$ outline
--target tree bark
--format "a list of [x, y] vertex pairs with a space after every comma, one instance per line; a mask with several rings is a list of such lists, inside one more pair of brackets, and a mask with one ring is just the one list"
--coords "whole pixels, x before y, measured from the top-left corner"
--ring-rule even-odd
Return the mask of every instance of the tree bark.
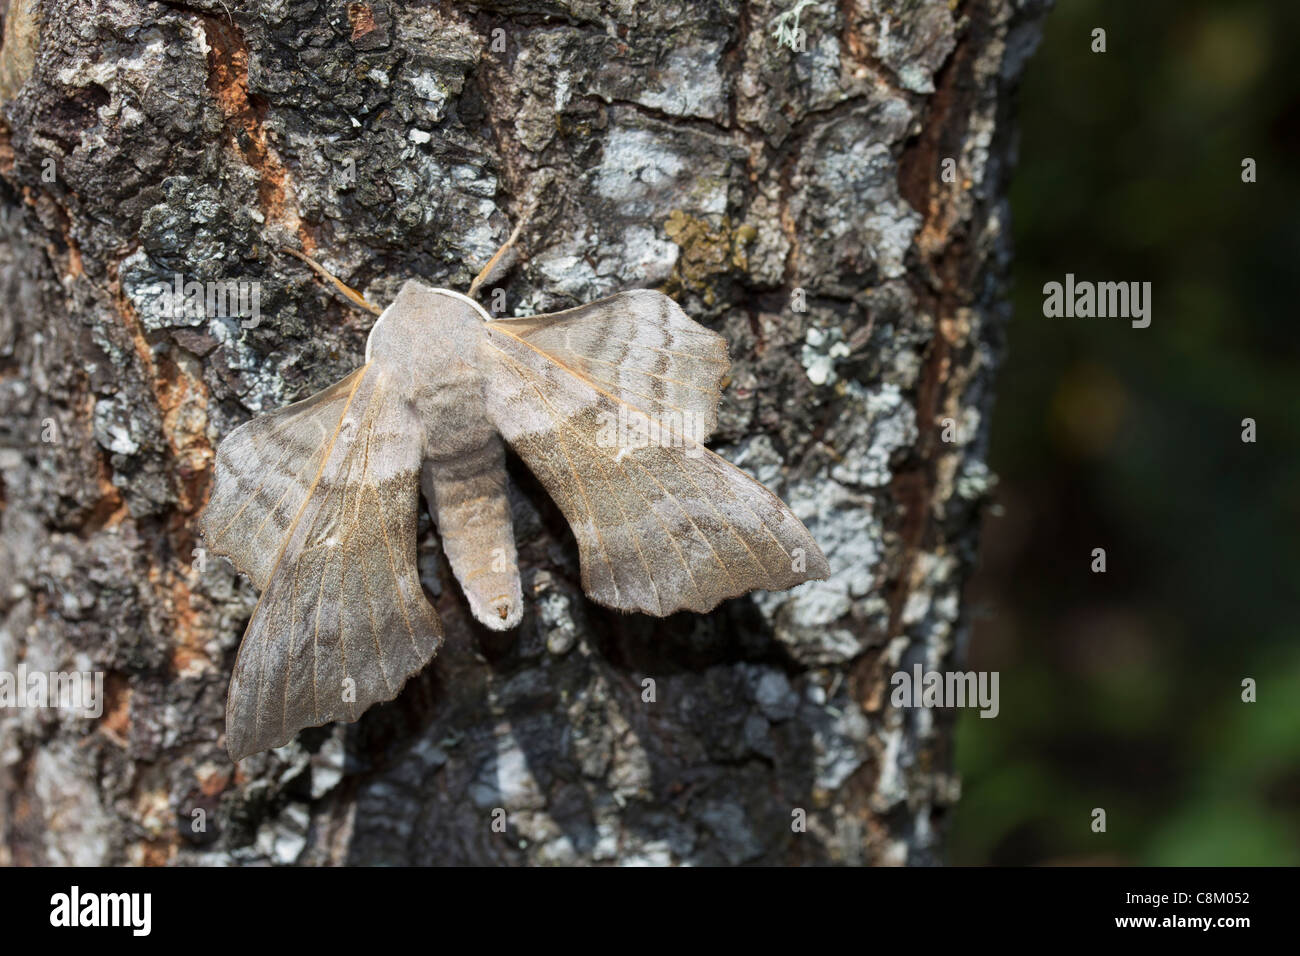
[[[957, 796], [949, 715], [889, 706], [890, 675], [899, 669], [956, 667], [967, 629], [960, 588], [973, 559], [978, 511], [992, 480], [984, 461], [990, 394], [1004, 323], [1011, 96], [1044, 11], [1037, 0], [824, 0], [799, 10], [802, 52], [772, 35], [794, 0], [501, 0], [497, 2], [0, 0], [0, 291], [0, 670], [102, 671], [106, 704], [98, 720], [55, 709], [0, 709], [0, 863], [937, 863], [946, 812]], [[554, 311], [632, 287], [659, 287], [728, 340], [733, 365], [713, 446], [790, 502], [828, 554], [832, 579], [663, 620], [610, 613], [582, 597], [575, 544], [555, 504], [513, 458], [514, 515], [528, 611], [518, 631], [495, 636], [473, 623], [426, 519], [421, 523], [421, 574], [447, 629], [444, 650], [393, 702], [232, 766], [223, 747], [225, 693], [236, 650], [257, 595], [225, 562], [196, 553], [195, 521], [210, 487], [214, 447], [237, 424], [329, 385], [359, 365], [371, 316], [348, 305], [278, 247], [302, 248], [381, 305], [410, 277], [462, 291], [535, 198], [522, 238], [523, 260], [499, 286], [506, 313]], [[152, 290], [175, 279], [256, 281], [262, 319], [159, 316]]]

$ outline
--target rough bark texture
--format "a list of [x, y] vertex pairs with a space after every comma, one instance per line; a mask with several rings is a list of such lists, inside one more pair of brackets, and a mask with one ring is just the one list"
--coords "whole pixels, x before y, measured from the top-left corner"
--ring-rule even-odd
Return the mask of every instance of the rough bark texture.
[[[772, 21], [793, 2], [578, 0], [435, 2], [5, 0], [0, 90], [0, 668], [104, 671], [108, 705], [98, 721], [55, 710], [0, 710], [0, 863], [924, 863], [939, 860], [945, 810], [957, 796], [947, 718], [888, 707], [889, 674], [915, 663], [952, 667], [966, 631], [960, 594], [989, 477], [984, 461], [986, 417], [1003, 319], [1010, 94], [1036, 38], [1043, 3], [1006, 0], [829, 0], [802, 8], [806, 52], [778, 45]], [[215, 444], [238, 423], [328, 385], [358, 365], [371, 316], [345, 305], [277, 246], [303, 247], [373, 301], [387, 303], [408, 276], [461, 290], [519, 218], [530, 194], [542, 199], [523, 234], [524, 261], [503, 286], [507, 313], [559, 309], [636, 285], [661, 288], [727, 338], [734, 363], [714, 446], [786, 498], [820, 541], [835, 572], [830, 580], [661, 621], [609, 613], [582, 598], [574, 544], [557, 509], [518, 461], [511, 463], [528, 613], [518, 632], [496, 637], [473, 624], [425, 518], [421, 570], [447, 629], [446, 649], [392, 703], [232, 767], [222, 746], [225, 693], [234, 653], [257, 596], [223, 561], [196, 562], [194, 520], [208, 493]], [[149, 290], [174, 277], [260, 281], [262, 320], [158, 317]], [[957, 183], [940, 179], [944, 157], [956, 160]], [[942, 441], [942, 419], [956, 421], [957, 441]]]

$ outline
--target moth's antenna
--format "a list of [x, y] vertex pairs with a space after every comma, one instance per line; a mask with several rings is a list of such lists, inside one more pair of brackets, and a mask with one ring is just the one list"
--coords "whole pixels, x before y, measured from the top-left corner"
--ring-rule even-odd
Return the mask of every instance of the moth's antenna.
[[288, 254], [302, 261], [324, 278], [328, 280], [346, 297], [354, 304], [376, 315], [380, 315], [383, 310], [368, 301], [359, 293], [344, 283], [310, 257], [299, 251], [288, 247], [281, 247], [280, 251]]
[[524, 227], [529, 220], [537, 205], [538, 200], [534, 198], [525, 211], [507, 240], [489, 260], [470, 284], [468, 296], [472, 298], [480, 287], [485, 283], [501, 276], [517, 262], [518, 256], [515, 245]]

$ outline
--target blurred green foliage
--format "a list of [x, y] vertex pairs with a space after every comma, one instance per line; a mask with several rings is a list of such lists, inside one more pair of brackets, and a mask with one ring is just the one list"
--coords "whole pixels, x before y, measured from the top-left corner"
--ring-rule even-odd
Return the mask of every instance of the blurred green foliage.
[[[1273, 0], [1058, 0], [1022, 86], [1020, 161], [1011, 194], [1015, 234], [1014, 315], [993, 423], [992, 463], [1001, 478], [970, 597], [975, 619], [968, 666], [1001, 672], [1001, 714], [990, 721], [969, 710], [958, 715], [957, 758], [964, 794], [952, 821], [949, 858], [952, 863], [1300, 864], [1300, 454], [1300, 336], [1296, 292], [1300, 249], [1300, 4]], [[1124, 319], [1044, 318], [1042, 287], [1069, 272], [1079, 279], [1153, 282], [1153, 324], [1136, 330]], [[1089, 571], [1095, 547], [1107, 549], [1107, 573]], [[1257, 443], [1241, 442], [1242, 418], [1258, 422]], [[1258, 161], [1257, 183], [1241, 182], [1244, 157]], [[1241, 681], [1258, 682], [1258, 703], [1241, 702]], [[1107, 810], [1107, 833], [1090, 830], [1094, 807]], [[1107, 53], [1092, 53], [1091, 31], [1107, 30]]]

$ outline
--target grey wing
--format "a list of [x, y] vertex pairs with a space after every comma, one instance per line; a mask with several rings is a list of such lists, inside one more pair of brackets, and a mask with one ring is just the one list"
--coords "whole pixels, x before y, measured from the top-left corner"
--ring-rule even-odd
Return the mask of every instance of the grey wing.
[[247, 574], [258, 591], [266, 590], [272, 567], [280, 554], [291, 525], [304, 503], [313, 477], [319, 473], [333, 434], [367, 369], [361, 368], [329, 387], [301, 401], [253, 419], [235, 429], [221, 441], [216, 460], [213, 488], [200, 522], [206, 548], [212, 553], [229, 557], [240, 571]]
[[[281, 545], [269, 564], [240, 544], [225, 542], [265, 580], [262, 596], [245, 633], [232, 675], [227, 706], [227, 748], [233, 759], [287, 743], [299, 729], [336, 720], [355, 720], [373, 703], [393, 699], [407, 679], [425, 666], [442, 642], [442, 626], [423, 593], [415, 566], [419, 472], [422, 446], [418, 427], [405, 420], [404, 404], [387, 393], [385, 376], [370, 364], [300, 408], [257, 427], [258, 441], [236, 441], [225, 470], [221, 466], [225, 443], [218, 452], [218, 483], [213, 495], [220, 519], [232, 528], [255, 519], [240, 517], [230, 524], [228, 498], [241, 495], [235, 475], [256, 472], [256, 455], [267, 456], [263, 473], [284, 477], [274, 496], [258, 492], [244, 501], [261, 526], [283, 524]], [[261, 532], [247, 539], [256, 544], [267, 537]]]
[[725, 339], [689, 318], [671, 298], [651, 290], [632, 290], [569, 310], [526, 318], [493, 321], [489, 326], [517, 339], [523, 340], [564, 365], [572, 373], [637, 408], [658, 422], [673, 425], [698, 442], [705, 442], [716, 426], [716, 411], [729, 364]]
[[[488, 323], [483, 348], [485, 367], [489, 368], [488, 414], [506, 439], [538, 477], [564, 513], [579, 543], [584, 588], [593, 599], [612, 607], [663, 616], [681, 609], [705, 612], [725, 599], [756, 589], [778, 590], [830, 574], [826, 560], [809, 532], [782, 501], [751, 477], [626, 399], [627, 395], [604, 387], [539, 346], [538, 336], [512, 336], [513, 323]], [[655, 435], [653, 442], [638, 441], [636, 436]]]

